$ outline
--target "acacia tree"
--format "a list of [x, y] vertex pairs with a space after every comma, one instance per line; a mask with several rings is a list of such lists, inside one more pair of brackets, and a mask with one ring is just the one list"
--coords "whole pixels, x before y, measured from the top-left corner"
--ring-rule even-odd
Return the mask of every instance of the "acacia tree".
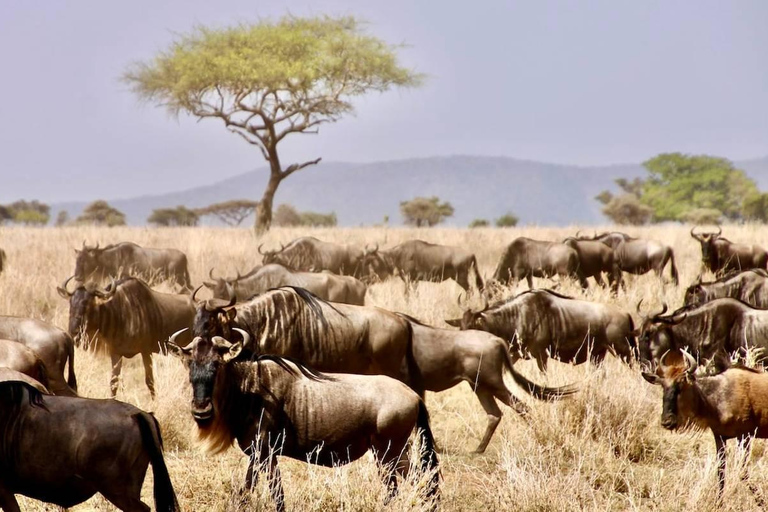
[[414, 225], [417, 227], [427, 226], [432, 227], [442, 222], [445, 218], [450, 217], [454, 214], [454, 207], [448, 202], [440, 202], [439, 197], [433, 196], [431, 197], [417, 197], [408, 201], [404, 201], [400, 203], [400, 211], [406, 223]]
[[203, 208], [198, 209], [197, 213], [202, 216], [213, 215], [220, 219], [223, 222], [230, 226], [239, 226], [245, 218], [252, 214], [259, 204], [257, 202], [243, 199], [233, 200], [213, 204]]
[[422, 76], [398, 64], [395, 47], [364, 33], [359, 22], [353, 17], [334, 18], [325, 16], [306, 18], [287, 16], [277, 22], [265, 21], [222, 29], [200, 27], [175, 42], [168, 50], [157, 55], [152, 61], [134, 64], [122, 77], [140, 98], [165, 107], [173, 114], [187, 113], [199, 119], [220, 119], [230, 131], [258, 148], [269, 165], [269, 180], [256, 210], [255, 230], [261, 234], [270, 228], [274, 195], [281, 181], [295, 172], [320, 162], [320, 158], [283, 167], [277, 147], [288, 135], [296, 133], [317, 133], [320, 124], [334, 122], [355, 110], [351, 99], [371, 91], [383, 92], [394, 86], [414, 86], [419, 84]]

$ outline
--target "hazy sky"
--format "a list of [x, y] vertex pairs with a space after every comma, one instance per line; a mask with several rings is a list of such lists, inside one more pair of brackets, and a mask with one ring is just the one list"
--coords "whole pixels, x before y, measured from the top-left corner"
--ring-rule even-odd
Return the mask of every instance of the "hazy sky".
[[424, 88], [371, 95], [359, 103], [357, 115], [321, 129], [320, 135], [296, 137], [283, 148], [283, 164], [322, 156], [325, 160], [368, 161], [451, 154], [497, 155], [583, 165], [641, 161], [661, 151], [703, 152], [741, 159], [768, 155], [768, 1], [621, 0], [493, 2], [319, 0], [276, 2], [190, 0], [110, 2], [99, 0], [5, 0], [0, 5], [0, 203], [24, 197], [49, 201], [122, 197], [171, 191], [205, 184], [264, 165], [259, 152], [212, 120], [170, 119], [163, 110], [139, 103], [118, 79], [128, 63], [149, 58], [196, 24], [220, 26], [284, 15], [351, 14], [368, 20], [369, 32], [392, 42], [410, 45], [400, 53], [404, 64], [430, 75]]

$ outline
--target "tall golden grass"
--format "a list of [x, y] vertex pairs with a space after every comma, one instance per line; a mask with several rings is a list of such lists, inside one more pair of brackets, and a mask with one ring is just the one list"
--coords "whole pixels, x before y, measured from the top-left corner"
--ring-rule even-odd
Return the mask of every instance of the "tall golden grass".
[[[487, 417], [466, 383], [440, 394], [426, 395], [441, 453], [443, 510], [575, 511], [580, 510], [708, 510], [714, 508], [716, 483], [714, 443], [707, 432], [670, 433], [659, 427], [660, 391], [644, 382], [639, 372], [609, 357], [601, 368], [550, 363], [548, 375], [540, 374], [532, 361], [519, 362], [517, 367], [535, 381], [555, 385], [577, 382], [582, 390], [577, 395], [556, 403], [534, 402], [508, 380], [510, 388], [532, 407], [527, 421], [504, 407], [504, 418], [485, 455], [471, 455], [485, 427]], [[0, 275], [0, 314], [36, 317], [66, 329], [69, 305], [57, 295], [55, 287], [74, 271], [74, 251], [83, 241], [107, 243], [128, 240], [150, 247], [174, 247], [187, 252], [193, 283], [201, 283], [212, 266], [220, 273], [232, 275], [258, 264], [257, 243], [275, 246], [307, 233], [337, 243], [392, 245], [413, 238], [468, 248], [476, 253], [483, 275], [490, 276], [505, 245], [518, 236], [555, 240], [576, 232], [576, 228], [469, 229], [276, 229], [258, 241], [249, 230], [201, 228], [148, 229], [144, 228], [0, 228], [0, 245], [8, 254], [7, 270]], [[245, 457], [236, 447], [215, 458], [199, 452], [193, 441], [194, 425], [188, 410], [190, 394], [186, 373], [179, 360], [157, 355], [154, 361], [159, 398], [150, 400], [139, 357], [126, 362], [119, 398], [156, 414], [163, 430], [170, 473], [184, 511], [269, 510], [273, 508], [263, 477], [252, 496], [244, 498], [238, 493], [244, 479]], [[284, 459], [280, 460], [289, 510], [421, 510], [418, 485], [406, 484], [397, 499], [384, 508], [384, 491], [371, 456], [347, 466], [331, 470]], [[664, 272], [664, 284], [652, 275], [628, 278], [628, 289], [616, 297], [593, 285], [584, 292], [573, 282], [560, 283], [560, 292], [589, 300], [615, 303], [631, 312], [642, 297], [646, 308], [659, 309], [664, 300], [672, 306], [680, 305], [685, 288], [700, 272], [700, 249], [684, 227], [630, 228], [632, 234], [664, 241], [674, 248], [681, 286], [669, 285], [669, 270]], [[456, 300], [461, 289], [451, 281], [439, 284], [424, 283], [406, 297], [402, 281], [393, 280], [370, 287], [368, 303], [407, 313], [436, 326], [461, 313]], [[75, 362], [81, 394], [88, 397], [108, 398], [110, 369], [108, 359], [77, 349]], [[744, 463], [747, 454], [731, 449], [723, 510], [751, 510], [757, 507], [735, 468]], [[768, 232], [754, 225], [725, 228], [729, 238], [768, 246]], [[766, 487], [768, 474], [761, 441], [754, 444], [750, 474], [757, 487]], [[113, 510], [110, 504], [98, 496], [73, 510]], [[23, 498], [22, 510], [51, 510], [49, 506]], [[151, 505], [151, 470], [144, 485], [143, 500]], [[536, 280], [537, 286], [551, 286], [551, 280]], [[523, 282], [508, 295], [526, 288]]]

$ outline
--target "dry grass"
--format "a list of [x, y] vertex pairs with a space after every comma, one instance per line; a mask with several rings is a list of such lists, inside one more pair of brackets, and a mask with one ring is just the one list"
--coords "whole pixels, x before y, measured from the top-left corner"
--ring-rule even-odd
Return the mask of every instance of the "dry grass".
[[[548, 376], [541, 375], [531, 361], [518, 363], [521, 370], [536, 381], [549, 384], [580, 383], [581, 393], [560, 403], [537, 403], [525, 397], [533, 410], [527, 423], [505, 408], [505, 416], [485, 456], [470, 455], [483, 432], [487, 418], [467, 384], [427, 398], [434, 431], [441, 449], [443, 510], [650, 510], [713, 509], [715, 496], [714, 443], [707, 433], [668, 433], [659, 426], [660, 392], [644, 382], [638, 372], [610, 358], [601, 369], [551, 362]], [[256, 240], [248, 230], [205, 229], [79, 228], [58, 229], [0, 228], [0, 244], [8, 254], [8, 268], [0, 277], [0, 313], [36, 317], [65, 328], [69, 309], [54, 289], [74, 268], [74, 250], [85, 240], [104, 243], [131, 240], [145, 246], [176, 247], [188, 253], [193, 284], [201, 282], [212, 265], [222, 274], [247, 269], [259, 262]], [[235, 448], [218, 457], [203, 456], [194, 446], [186, 372], [178, 361], [158, 355], [154, 361], [160, 398], [153, 404], [144, 385], [140, 360], [136, 357], [124, 366], [124, 385], [118, 398], [155, 412], [163, 428], [170, 473], [184, 510], [272, 510], [263, 478], [253, 496], [244, 501], [237, 494], [246, 470], [244, 456]], [[371, 457], [342, 468], [324, 469], [284, 459], [281, 463], [289, 510], [382, 510], [384, 492]], [[503, 247], [516, 236], [555, 240], [577, 230], [573, 228], [475, 229], [387, 229], [381, 228], [314, 230], [310, 233], [332, 242], [391, 245], [412, 237], [476, 250], [482, 272], [490, 276]], [[635, 234], [661, 240], [674, 246], [682, 286], [663, 285], [651, 275], [629, 279], [628, 291], [613, 299], [607, 291], [593, 287], [584, 293], [571, 282], [561, 284], [561, 292], [590, 300], [615, 302], [630, 312], [641, 297], [648, 308], [659, 308], [663, 300], [679, 306], [685, 287], [699, 272], [699, 247], [683, 227], [654, 227], [630, 230]], [[423, 284], [406, 298], [402, 282], [392, 281], [371, 287], [369, 303], [408, 313], [436, 326], [460, 313], [455, 301], [460, 289], [455, 283]], [[107, 359], [77, 350], [76, 367], [82, 395], [92, 397], [108, 397], [109, 364]], [[734, 469], [746, 456], [731, 446], [724, 510], [748, 510], [757, 508], [751, 494]], [[755, 226], [726, 228], [728, 238], [768, 245], [768, 233]], [[756, 486], [768, 488], [762, 442], [756, 442], [749, 471]], [[408, 484], [387, 511], [419, 510], [418, 486]], [[307, 233], [303, 231], [276, 229], [264, 240], [269, 247]], [[74, 510], [113, 510], [105, 500], [97, 497]], [[151, 471], [144, 486], [143, 500], [151, 504]], [[47, 510], [42, 504], [24, 499], [23, 510]], [[546, 286], [552, 282], [538, 279], [538, 285]]]

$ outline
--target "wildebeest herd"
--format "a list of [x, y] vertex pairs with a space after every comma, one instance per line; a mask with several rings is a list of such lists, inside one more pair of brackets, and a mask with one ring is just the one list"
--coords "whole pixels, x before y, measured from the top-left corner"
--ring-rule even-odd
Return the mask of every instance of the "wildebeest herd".
[[[589, 276], [618, 295], [626, 285], [622, 274], [661, 273], [669, 265], [672, 282], [679, 281], [673, 249], [667, 245], [618, 233], [569, 237], [559, 243], [517, 238], [504, 249], [492, 278], [483, 280], [475, 256], [469, 250], [413, 240], [388, 249], [335, 245], [305, 236], [275, 250], [258, 249], [263, 264], [233, 278], [216, 277], [212, 268], [209, 280], [192, 289], [185, 255], [176, 249], [146, 249], [130, 243], [79, 249], [73, 276], [63, 276], [57, 292], [69, 302], [69, 325], [63, 330], [34, 318], [0, 317], [0, 507], [17, 511], [16, 493], [68, 508], [99, 493], [122, 510], [148, 510], [139, 497], [148, 464], [153, 464], [155, 509], [179, 510], [172, 482], [163, 458], [161, 426], [151, 414], [117, 400], [99, 400], [77, 397], [74, 346], [108, 354], [112, 362], [111, 393], [117, 395], [123, 358], [141, 354], [149, 392], [156, 396], [151, 355], [169, 353], [180, 358], [188, 370], [192, 390], [191, 411], [201, 441], [210, 452], [221, 452], [236, 442], [249, 459], [244, 488], [251, 490], [261, 469], [269, 475], [269, 487], [278, 510], [285, 508], [277, 455], [326, 466], [345, 464], [372, 450], [390, 497], [397, 492], [398, 479], [409, 472], [406, 450], [413, 433], [421, 446], [420, 468], [426, 479], [424, 499], [438, 506], [441, 480], [437, 452], [423, 395], [469, 382], [489, 420], [476, 452], [485, 451], [503, 415], [498, 400], [525, 417], [529, 410], [503, 382], [506, 373], [526, 392], [541, 400], [561, 399], [579, 391], [576, 385], [549, 387], [533, 383], [513, 368], [518, 359], [534, 359], [543, 373], [550, 358], [576, 364], [591, 361], [598, 365], [609, 353], [649, 372], [642, 377], [664, 388], [662, 426], [672, 430], [692, 423], [712, 430], [716, 439], [720, 493], [724, 484], [725, 440], [768, 436], [768, 376], [737, 362], [747, 350], [768, 348], [768, 280], [765, 251], [757, 246], [731, 243], [719, 232], [690, 234], [701, 243], [703, 269], [715, 273], [716, 281], [692, 283], [679, 309], [646, 314], [638, 303], [634, 317], [616, 306], [572, 298], [550, 289], [533, 289], [532, 277], [571, 278], [586, 288]], [[367, 285], [393, 277], [404, 279], [407, 293], [423, 281], [454, 280], [469, 296], [482, 298], [482, 307], [445, 321], [459, 330], [430, 326], [410, 316], [365, 304]], [[504, 300], [496, 300], [500, 291], [524, 278], [531, 289]], [[174, 283], [179, 293], [160, 293], [151, 287], [162, 280]], [[51, 469], [51, 453], [59, 463]]]

